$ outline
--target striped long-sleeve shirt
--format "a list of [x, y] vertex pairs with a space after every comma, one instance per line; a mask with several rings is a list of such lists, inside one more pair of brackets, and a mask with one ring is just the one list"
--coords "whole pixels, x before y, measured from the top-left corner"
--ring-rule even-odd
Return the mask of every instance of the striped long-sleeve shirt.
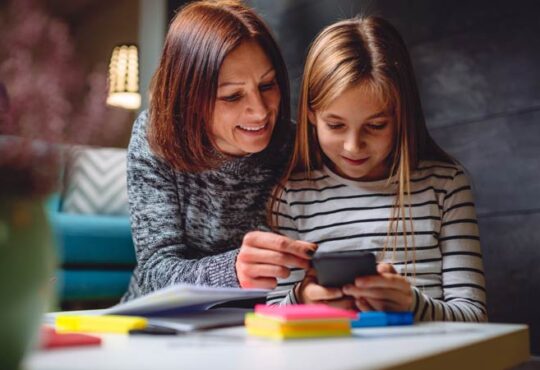
[[[408, 246], [406, 251], [402, 223], [398, 222], [398, 235], [394, 253], [391, 239], [383, 253], [396, 192], [395, 179], [369, 182], [352, 181], [341, 177], [326, 168], [312, 173], [311, 179], [306, 179], [299, 175], [293, 175], [286, 185], [277, 210], [279, 231], [292, 238], [309, 241], [318, 244], [318, 251], [323, 252], [359, 249], [375, 253], [378, 262], [392, 263], [398, 272], [407, 277], [412, 286], [413, 294], [412, 310], [416, 320], [487, 321], [485, 285], [479, 235], [472, 192], [466, 175], [461, 167], [445, 163], [423, 161], [411, 176], [411, 206], [414, 235], [414, 250], [407, 208], [406, 213]], [[292, 269], [291, 275], [286, 279], [279, 280], [277, 288], [268, 295], [269, 304], [297, 304], [293, 286], [304, 278], [305, 272], [300, 269]]]

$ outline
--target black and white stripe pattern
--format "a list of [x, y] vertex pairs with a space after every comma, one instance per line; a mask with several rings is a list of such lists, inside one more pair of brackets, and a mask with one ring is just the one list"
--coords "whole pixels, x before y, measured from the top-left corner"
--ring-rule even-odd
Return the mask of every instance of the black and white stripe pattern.
[[[376, 254], [377, 260], [392, 263], [400, 274], [407, 276], [413, 286], [414, 300], [412, 308], [418, 320], [485, 321], [487, 317], [485, 301], [485, 285], [481, 251], [473, 197], [467, 176], [460, 167], [438, 162], [422, 162], [411, 178], [411, 208], [413, 220], [415, 251], [412, 251], [413, 238], [408, 224], [408, 250], [406, 250], [400, 222], [395, 253], [391, 248], [383, 255], [396, 189], [395, 181], [358, 182], [341, 178], [326, 168], [313, 172], [311, 182], [301, 176], [292, 178], [285, 188], [278, 210], [278, 220], [279, 230], [289, 237], [317, 243], [320, 251], [336, 251], [358, 249], [370, 251]], [[278, 281], [278, 287], [269, 294], [268, 302], [274, 304], [296, 303], [292, 287], [304, 277], [304, 271], [295, 269], [288, 279]]]

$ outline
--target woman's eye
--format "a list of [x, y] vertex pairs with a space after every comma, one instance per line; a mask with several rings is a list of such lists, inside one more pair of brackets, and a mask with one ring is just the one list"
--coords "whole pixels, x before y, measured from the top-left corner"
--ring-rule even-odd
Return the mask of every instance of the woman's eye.
[[227, 102], [234, 102], [239, 100], [242, 96], [239, 94], [234, 94], [232, 95], [226, 96], [219, 98]]
[[327, 125], [328, 128], [331, 129], [338, 129], [344, 127], [344, 124], [340, 123], [332, 123], [328, 122]]
[[263, 84], [261, 84], [259, 88], [260, 88], [261, 91], [267, 91], [273, 89], [277, 82], [273, 81], [272, 82]]

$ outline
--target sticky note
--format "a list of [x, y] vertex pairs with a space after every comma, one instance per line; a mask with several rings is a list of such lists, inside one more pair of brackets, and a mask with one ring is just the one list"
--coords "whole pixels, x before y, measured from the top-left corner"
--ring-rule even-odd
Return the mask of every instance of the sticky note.
[[55, 324], [58, 331], [86, 332], [109, 333], [127, 333], [133, 329], [143, 329], [147, 327], [148, 323], [146, 319], [142, 317], [130, 316], [107, 315], [99, 316], [100, 315], [93, 316], [89, 315], [85, 316], [71, 315], [61, 315], [56, 318]]
[[353, 311], [335, 308], [324, 304], [301, 304], [297, 305], [276, 306], [272, 305], [255, 305], [255, 313], [266, 316], [278, 317], [284, 320], [316, 319], [331, 318], [357, 319], [357, 313]]

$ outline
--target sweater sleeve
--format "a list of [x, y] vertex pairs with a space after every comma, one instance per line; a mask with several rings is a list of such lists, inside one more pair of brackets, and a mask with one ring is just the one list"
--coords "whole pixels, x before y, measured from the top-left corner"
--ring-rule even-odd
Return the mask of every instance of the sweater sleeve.
[[137, 286], [139, 296], [175, 283], [186, 283], [210, 286], [239, 286], [236, 274], [235, 265], [238, 249], [219, 254], [202, 256], [184, 243], [184, 224], [181, 199], [183, 189], [179, 189], [174, 172], [170, 166], [152, 153], [147, 140], [146, 130], [148, 113], [144, 111], [135, 122], [132, 138], [128, 149], [127, 180], [132, 232], [134, 241], [137, 260], [137, 268], [133, 278]]
[[[295, 268], [291, 268], [291, 273], [289, 277], [284, 279], [278, 278], [276, 288], [267, 295], [267, 304], [278, 305], [297, 304], [299, 302], [294, 292], [294, 288], [295, 284], [303, 280], [305, 273], [304, 269]], [[273, 216], [276, 216], [277, 228], [280, 233], [292, 239], [299, 240], [299, 235], [295, 221], [288, 202], [286, 187], [285, 190], [276, 204], [273, 211]]]
[[413, 287], [413, 303], [412, 307], [416, 320], [423, 321], [432, 321], [436, 320], [449, 321], [475, 321], [480, 322], [487, 321], [485, 280], [484, 276], [478, 226], [472, 192], [467, 176], [462, 169], [458, 169], [451, 180], [447, 183], [443, 204], [441, 229], [439, 237], [439, 245], [442, 256], [442, 277], [443, 299], [435, 299], [426, 295], [418, 287]]

